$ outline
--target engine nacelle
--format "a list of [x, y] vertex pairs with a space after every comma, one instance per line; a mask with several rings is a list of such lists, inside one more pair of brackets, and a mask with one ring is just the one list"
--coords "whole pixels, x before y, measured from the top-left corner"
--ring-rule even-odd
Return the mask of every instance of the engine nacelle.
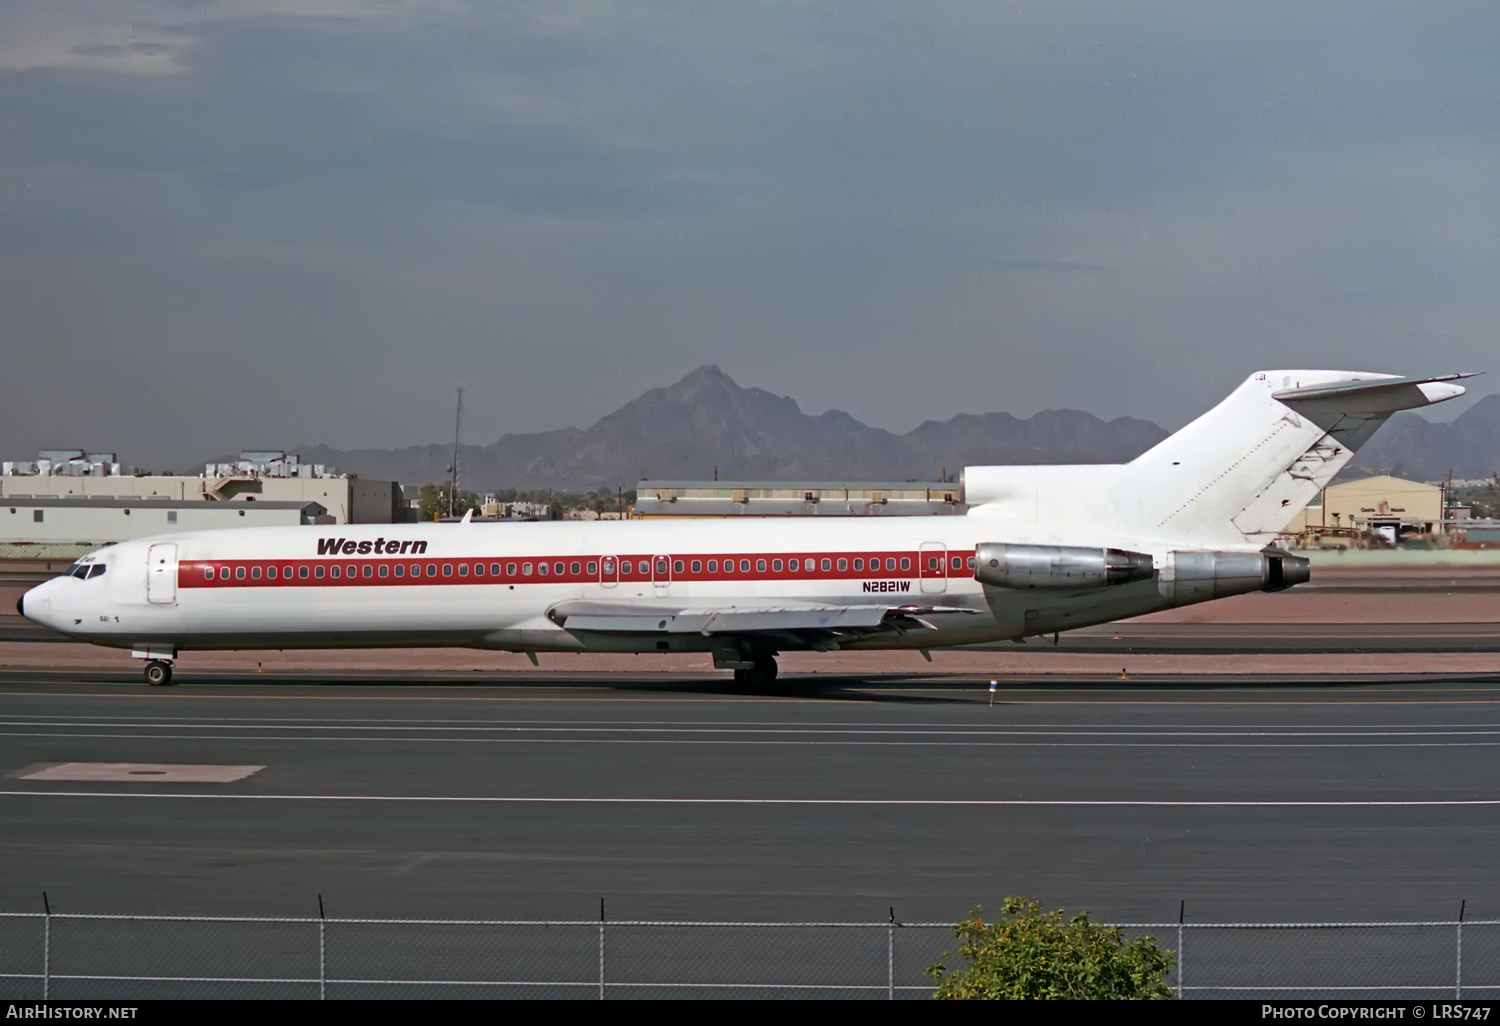
[[1257, 591], [1279, 591], [1310, 580], [1310, 560], [1278, 550], [1251, 553], [1240, 553], [1204, 551], [1178, 551], [1173, 553], [1174, 579], [1172, 596], [1176, 606]]
[[975, 578], [985, 585], [1013, 589], [1073, 589], [1105, 586], [1150, 579], [1154, 576], [1153, 560], [1150, 554], [1103, 548], [1000, 543], [983, 543], [977, 546]]

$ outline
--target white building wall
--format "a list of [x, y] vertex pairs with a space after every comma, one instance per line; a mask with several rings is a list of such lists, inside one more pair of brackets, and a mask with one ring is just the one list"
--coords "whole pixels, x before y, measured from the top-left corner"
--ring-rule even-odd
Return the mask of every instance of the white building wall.
[[318, 503], [340, 524], [349, 523], [356, 510], [354, 489], [358, 487], [367, 498], [358, 511], [365, 522], [389, 522], [393, 483], [383, 480], [341, 478], [211, 478], [180, 476], [108, 476], [0, 475], [0, 501], [28, 498], [70, 498], [141, 499], [152, 498], [178, 501], [277, 502]]
[[[302, 523], [302, 509], [268, 506], [257, 507], [254, 503], [191, 503], [164, 508], [166, 504], [150, 502], [124, 507], [47, 506], [27, 503], [21, 499], [0, 500], [0, 544], [103, 544], [168, 533], [248, 526], [296, 526]], [[175, 523], [170, 515], [176, 513]]]

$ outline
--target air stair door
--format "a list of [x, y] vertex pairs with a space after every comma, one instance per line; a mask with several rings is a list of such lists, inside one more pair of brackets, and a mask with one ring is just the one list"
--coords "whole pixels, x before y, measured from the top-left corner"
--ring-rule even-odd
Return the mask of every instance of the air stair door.
[[155, 604], [175, 604], [178, 569], [177, 546], [173, 543], [162, 543], [150, 546], [148, 553], [147, 597], [149, 602]]

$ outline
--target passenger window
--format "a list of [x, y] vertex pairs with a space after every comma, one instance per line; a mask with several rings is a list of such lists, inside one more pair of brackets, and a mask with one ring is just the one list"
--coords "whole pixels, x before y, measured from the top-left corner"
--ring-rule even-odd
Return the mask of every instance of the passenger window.
[[967, 568], [972, 571], [976, 569], [976, 556], [970, 556], [967, 560]]
[[951, 569], [962, 569], [963, 563], [962, 557], [957, 556], [951, 557]]
[[692, 573], [696, 574], [700, 573], [702, 568], [702, 561], [694, 559], [691, 564]]
[[516, 575], [517, 568], [515, 563], [508, 563], [506, 566], [506, 575], [512, 577]]
[[772, 560], [772, 566], [773, 572], [781, 573], [783, 566], [783, 562], [780, 558]]
[[602, 563], [603, 571], [606, 575], [615, 573], [615, 561], [612, 559], [605, 558]]
[[347, 576], [350, 578], [354, 578], [357, 576], [358, 570], [356, 566], [352, 564], [349, 564], [346, 569]]
[[245, 568], [243, 566], [235, 568], [235, 575], [236, 579], [244, 580], [245, 576]]
[[539, 576], [540, 575], [548, 575], [550, 572], [549, 565], [544, 562], [539, 562], [537, 566]]
[[658, 559], [656, 562], [656, 574], [659, 576], [666, 576], [668, 567], [666, 559]]
[[215, 577], [215, 572], [213, 567], [204, 567], [204, 576], [206, 580], [213, 580]]
[[842, 572], [847, 571], [848, 567], [848, 562], [846, 558], [839, 558], [837, 561], [837, 569]]
[[581, 564], [576, 561], [570, 563], [569, 568], [570, 575], [578, 576], [581, 572]]
[[937, 568], [937, 558], [930, 555], [927, 559], [927, 569], [935, 571]]
[[394, 577], [400, 578], [404, 576], [405, 568], [404, 564], [394, 564]]
[[896, 568], [896, 560], [892, 557], [887, 557], [885, 560], [885, 567], [887, 571], [894, 571]]
[[821, 570], [825, 572], [830, 571], [832, 567], [831, 559], [826, 558], [821, 559]]
[[451, 564], [442, 564], [442, 575], [446, 577], [452, 576], [452, 571], [453, 569]]
[[362, 565], [362, 577], [368, 578], [372, 577], [373, 573], [372, 565], [368, 564]]
[[260, 566], [252, 567], [251, 574], [252, 579], [259, 580], [262, 576], [262, 571]]
[[561, 562], [556, 562], [553, 566], [555, 574], [561, 576], [564, 572], [564, 564]]
[[649, 573], [649, 563], [645, 560], [640, 560], [638, 569], [640, 573], [644, 575]]
[[798, 558], [793, 558], [789, 560], [788, 568], [792, 572], [797, 572], [800, 566]]
[[756, 560], [756, 571], [759, 573], [764, 573], [767, 565], [764, 558]]
[[276, 566], [270, 566], [266, 568], [266, 573], [267, 579], [274, 580], [277, 578], [278, 572]]
[[902, 557], [900, 561], [900, 566], [903, 571], [908, 571], [911, 567], [911, 560], [907, 557]]
[[473, 570], [475, 576], [484, 576], [485, 570], [484, 564], [480, 563], [475, 563]]
[[715, 559], [710, 559], [707, 564], [707, 571], [710, 573], [718, 573], [718, 561]]
[[595, 575], [598, 571], [597, 569], [598, 565], [596, 561], [590, 560], [587, 565], [587, 574], [591, 576]]
[[739, 561], [739, 568], [741, 573], [748, 573], [750, 569], [750, 561], [747, 559], [743, 559]]
[[684, 570], [684, 564], [682, 560], [673, 560], [673, 573], [681, 574]]
[[389, 574], [389, 566], [383, 563], [379, 565], [378, 574], [382, 578], [386, 578]]
[[627, 575], [632, 574], [632, 562], [629, 560], [622, 560], [620, 568], [622, 574]]
[[467, 564], [462, 563], [458, 565], [458, 572], [459, 576], [468, 576], [468, 572], [469, 568]]
[[427, 564], [426, 569], [426, 576], [431, 577], [437, 576], [437, 564]]
[[[321, 579], [325, 577], [325, 567], [322, 565], [318, 565], [314, 571], [316, 578]], [[336, 568], [334, 568], [335, 572], [336, 577]]]
[[298, 567], [298, 575], [299, 579], [306, 579], [309, 575], [309, 568], [305, 565]]
[[[501, 576], [501, 564], [497, 563], [492, 563], [490, 566], [490, 572], [492, 576]], [[514, 569], [512, 565], [510, 572], [513, 572]]]
[[329, 567], [330, 577], [336, 579], [341, 577], [341, 569], [336, 565]]
[[853, 561], [853, 570], [857, 572], [862, 571], [864, 566], [863, 558], [855, 558]]

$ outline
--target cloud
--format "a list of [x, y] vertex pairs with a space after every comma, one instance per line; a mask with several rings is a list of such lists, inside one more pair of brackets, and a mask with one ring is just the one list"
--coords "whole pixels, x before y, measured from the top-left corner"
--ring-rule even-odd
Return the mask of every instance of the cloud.
[[[1476, 3], [1420, 10], [1396, 4], [1120, 5], [1059, 0], [1048, 5], [590, 2], [357, 4], [340, 0], [68, 3], [12, 0], [0, 20], [0, 302], [35, 385], [15, 440], [67, 437], [84, 415], [68, 396], [76, 368], [125, 363], [138, 380], [228, 399], [212, 449], [225, 452], [259, 429], [346, 445], [399, 443], [443, 435], [452, 385], [467, 380], [475, 398], [472, 437], [589, 422], [624, 399], [708, 361], [741, 379], [896, 430], [955, 411], [1064, 406], [1182, 421], [1241, 376], [1271, 362], [1333, 363], [1403, 371], [1484, 365], [1497, 267], [1493, 49], [1500, 8]], [[133, 435], [166, 447], [182, 438], [147, 406], [91, 392], [94, 443], [127, 450]]]

